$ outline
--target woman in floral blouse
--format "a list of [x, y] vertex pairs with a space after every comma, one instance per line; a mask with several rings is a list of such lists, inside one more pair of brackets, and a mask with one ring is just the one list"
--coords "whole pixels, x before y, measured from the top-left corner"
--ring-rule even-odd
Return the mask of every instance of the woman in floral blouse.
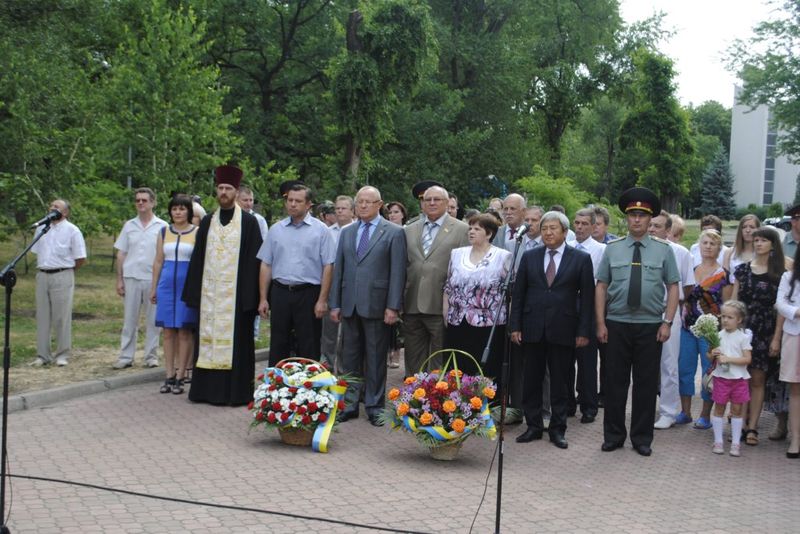
[[[497, 378], [500, 368], [507, 315], [500, 289], [510, 267], [511, 255], [507, 250], [492, 245], [492, 241], [499, 228], [492, 215], [481, 214], [469, 219], [469, 236], [470, 246], [454, 249], [451, 254], [447, 280], [444, 289], [444, 316], [446, 324], [445, 347], [465, 351], [479, 361], [481, 357], [499, 306], [501, 311], [493, 339], [489, 359], [484, 368], [484, 375]], [[478, 370], [469, 358], [460, 355], [458, 359], [458, 368], [468, 374], [475, 374]]]

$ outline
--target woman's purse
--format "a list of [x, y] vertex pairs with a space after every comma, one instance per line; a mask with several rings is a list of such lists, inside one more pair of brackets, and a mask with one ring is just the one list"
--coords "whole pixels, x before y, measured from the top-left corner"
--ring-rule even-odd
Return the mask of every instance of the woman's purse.
[[712, 394], [713, 390], [713, 372], [717, 366], [717, 361], [715, 358], [704, 374], [701, 379], [702, 387], [703, 391], [707, 392], [708, 394]]

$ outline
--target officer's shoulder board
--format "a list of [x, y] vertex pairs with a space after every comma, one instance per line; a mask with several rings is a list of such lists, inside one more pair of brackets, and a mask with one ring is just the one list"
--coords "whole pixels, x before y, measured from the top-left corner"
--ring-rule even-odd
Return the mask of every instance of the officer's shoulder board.
[[621, 236], [607, 242], [606, 245], [607, 246], [615, 243], [619, 243], [625, 240], [627, 236]]
[[651, 240], [656, 241], [654, 242], [660, 243], [667, 246], [670, 246], [669, 242], [667, 240], [657, 237], [651, 235]]

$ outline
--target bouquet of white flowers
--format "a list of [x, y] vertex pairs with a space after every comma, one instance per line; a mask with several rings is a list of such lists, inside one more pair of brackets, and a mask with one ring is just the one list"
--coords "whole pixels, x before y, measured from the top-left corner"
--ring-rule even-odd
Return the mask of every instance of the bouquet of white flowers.
[[719, 322], [717, 317], [712, 314], [702, 314], [690, 328], [691, 331], [696, 337], [705, 339], [709, 346], [709, 350], [720, 346], [719, 327]]

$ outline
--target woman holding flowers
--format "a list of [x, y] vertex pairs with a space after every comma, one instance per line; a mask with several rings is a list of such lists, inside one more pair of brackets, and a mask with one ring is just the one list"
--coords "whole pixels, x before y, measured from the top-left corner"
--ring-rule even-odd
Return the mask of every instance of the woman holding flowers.
[[747, 326], [752, 332], [752, 360], [749, 366], [751, 398], [747, 415], [745, 434], [746, 445], [754, 446], [758, 444], [758, 424], [764, 401], [766, 375], [770, 365], [770, 358], [776, 358], [780, 351], [781, 329], [776, 328], [776, 315], [775, 306], [779, 282], [785, 270], [785, 261], [780, 238], [777, 231], [770, 227], [762, 227], [753, 232], [753, 246], [754, 256], [751, 261], [740, 265], [736, 268], [734, 288], [732, 298], [744, 302], [747, 307]]
[[[444, 317], [446, 325], [445, 347], [462, 350], [479, 360], [495, 320], [497, 309], [501, 309], [492, 343], [489, 360], [484, 371], [487, 376], [498, 377], [500, 369], [500, 358], [505, 335], [506, 313], [501, 292], [501, 287], [510, 267], [511, 255], [508, 251], [492, 245], [492, 240], [499, 227], [491, 215], [481, 214], [469, 219], [469, 246], [452, 250], [444, 292]], [[457, 355], [458, 368], [467, 374], [477, 374], [477, 368], [471, 359]]]
[[[709, 348], [705, 340], [697, 337], [690, 330], [700, 316], [704, 314], [711, 314], [719, 318], [721, 305], [730, 298], [733, 287], [728, 272], [717, 262], [722, 245], [722, 237], [716, 230], [708, 229], [701, 232], [698, 242], [702, 261], [694, 270], [696, 284], [690, 294], [686, 296], [682, 314], [682, 324], [679, 363], [679, 386], [682, 410], [675, 420], [676, 424], [686, 424], [692, 421], [691, 410], [691, 403], [695, 390], [695, 378], [698, 361], [698, 354], [702, 372], [705, 374], [711, 362], [705, 355]], [[703, 390], [702, 395], [703, 404], [700, 415], [695, 424], [695, 428], [702, 429], [711, 428], [710, 415], [713, 403], [709, 393]]]

